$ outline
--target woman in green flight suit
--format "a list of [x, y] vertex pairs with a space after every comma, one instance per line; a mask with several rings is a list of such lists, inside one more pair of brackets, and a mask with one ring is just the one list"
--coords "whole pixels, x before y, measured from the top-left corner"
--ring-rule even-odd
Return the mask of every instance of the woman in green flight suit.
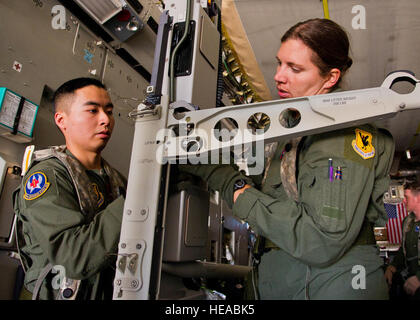
[[[255, 232], [266, 239], [264, 253], [258, 266], [258, 291], [261, 299], [388, 299], [388, 294], [380, 257], [374, 241], [373, 226], [384, 226], [387, 220], [382, 198], [389, 185], [389, 170], [393, 159], [394, 143], [389, 133], [372, 125], [365, 125], [304, 137], [278, 143], [274, 153], [266, 162], [265, 174], [260, 185], [254, 177], [247, 177], [227, 165], [180, 166], [181, 170], [202, 177], [212, 189], [219, 190], [232, 209], [235, 216], [248, 222]], [[348, 56], [349, 42], [346, 33], [338, 24], [326, 19], [313, 19], [297, 24], [287, 31], [281, 40], [282, 44], [277, 54], [277, 71], [274, 77], [280, 98], [293, 98], [328, 93], [337, 89], [344, 74], [353, 62]]]

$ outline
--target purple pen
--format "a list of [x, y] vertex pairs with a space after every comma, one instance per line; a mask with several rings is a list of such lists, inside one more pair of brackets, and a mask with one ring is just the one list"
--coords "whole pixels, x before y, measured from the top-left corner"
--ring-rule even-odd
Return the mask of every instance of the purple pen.
[[332, 164], [332, 160], [330, 157], [328, 161], [329, 167], [329, 179], [331, 183], [333, 180], [334, 169]]

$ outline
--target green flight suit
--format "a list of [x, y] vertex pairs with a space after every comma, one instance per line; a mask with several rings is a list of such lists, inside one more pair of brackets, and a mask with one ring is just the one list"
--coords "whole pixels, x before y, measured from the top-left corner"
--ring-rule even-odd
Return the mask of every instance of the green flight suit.
[[400, 272], [407, 268], [407, 273], [406, 278], [416, 275], [420, 281], [419, 255], [418, 257], [418, 245], [420, 233], [420, 221], [415, 222], [415, 215], [411, 212], [406, 218], [405, 216], [402, 226], [405, 226], [409, 219], [412, 219], [412, 223], [408, 224], [407, 228], [405, 233], [403, 229], [405, 240], [404, 247], [405, 245], [405, 251], [402, 244], [390, 265], [392, 265]]
[[[51, 158], [34, 164], [23, 178], [21, 188], [15, 195], [15, 211], [21, 224], [22, 243], [19, 247], [26, 269], [24, 284], [25, 288], [32, 293], [36, 282], [42, 270], [48, 264], [64, 266], [65, 276], [71, 279], [83, 280], [76, 299], [111, 299], [113, 291], [113, 281], [124, 203], [123, 194], [114, 200], [111, 194], [109, 178], [103, 169], [97, 170], [85, 170], [91, 184], [89, 192], [93, 194], [96, 201], [96, 207], [93, 215], [88, 215], [81, 212], [77, 192], [69, 172], [61, 161], [56, 158]], [[50, 273], [43, 282], [39, 295], [40, 299], [55, 299], [58, 291], [52, 287], [59, 279], [54, 279], [58, 274]], [[25, 187], [31, 188], [30, 177], [38, 178], [34, 185], [41, 183], [45, 187], [33, 196], [28, 195]], [[44, 176], [47, 181], [42, 181]]]
[[[261, 188], [256, 187], [245, 190], [238, 198], [232, 208], [235, 216], [248, 222], [254, 231], [268, 239], [272, 248], [269, 252], [262, 255], [258, 270], [258, 286], [261, 299], [384, 299], [388, 298], [387, 287], [381, 266], [382, 262], [377, 249], [374, 245], [373, 230], [362, 226], [373, 224], [385, 226], [387, 219], [383, 203], [383, 195], [389, 185], [389, 171], [393, 160], [394, 144], [392, 137], [389, 133], [369, 125], [355, 127], [306, 137], [303, 141], [297, 156], [296, 175], [298, 201], [290, 199], [283, 187], [280, 171], [281, 159], [286, 142], [280, 143], [269, 167], [265, 182]], [[183, 170], [199, 176], [209, 183], [210, 188], [219, 190], [230, 206], [233, 201], [233, 185], [236, 180], [244, 176], [227, 166], [179, 166]], [[333, 161], [334, 173], [341, 166], [341, 180], [329, 178], [329, 158]], [[365, 290], [360, 279], [364, 272], [357, 266], [362, 266], [365, 273]], [[372, 237], [358, 235], [367, 233]], [[366, 147], [366, 152], [360, 149]]]

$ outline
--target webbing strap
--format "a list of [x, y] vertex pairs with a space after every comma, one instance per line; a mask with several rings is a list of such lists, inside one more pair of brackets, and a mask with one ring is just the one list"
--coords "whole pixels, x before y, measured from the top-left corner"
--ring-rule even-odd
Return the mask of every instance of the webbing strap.
[[51, 270], [52, 270], [53, 266], [51, 263], [49, 263], [43, 268], [39, 276], [35, 285], [34, 292], [33, 290], [32, 300], [37, 300], [38, 298], [39, 292], [43, 282], [46, 277]]

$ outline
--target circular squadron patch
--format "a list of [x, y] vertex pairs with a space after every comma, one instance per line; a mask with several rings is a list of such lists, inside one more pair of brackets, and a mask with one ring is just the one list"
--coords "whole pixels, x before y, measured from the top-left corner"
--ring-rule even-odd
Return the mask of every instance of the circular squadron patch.
[[36, 172], [27, 178], [24, 189], [24, 199], [29, 200], [33, 200], [39, 197], [45, 193], [49, 187], [50, 185], [45, 174], [41, 172]]

